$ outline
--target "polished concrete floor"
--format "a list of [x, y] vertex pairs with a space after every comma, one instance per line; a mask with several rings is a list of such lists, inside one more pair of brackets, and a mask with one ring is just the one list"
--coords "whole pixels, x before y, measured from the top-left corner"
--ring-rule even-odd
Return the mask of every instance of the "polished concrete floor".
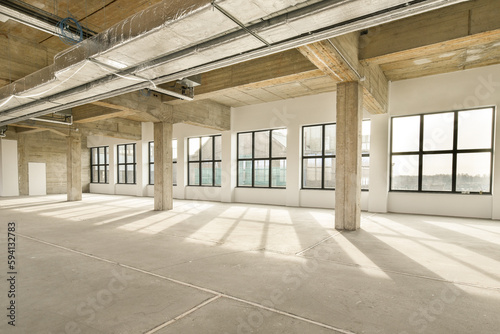
[[[339, 232], [333, 229], [334, 211], [329, 210], [187, 201], [176, 201], [171, 212], [154, 212], [152, 198], [85, 194], [82, 202], [67, 203], [64, 195], [37, 197], [0, 198], [0, 237], [2, 314], [0, 333], [123, 333], [183, 334], [188, 333], [385, 333], [390, 334], [435, 333], [500, 333], [500, 221], [393, 214], [362, 214], [362, 230], [355, 232]], [[16, 328], [7, 324], [7, 222], [16, 222]]]

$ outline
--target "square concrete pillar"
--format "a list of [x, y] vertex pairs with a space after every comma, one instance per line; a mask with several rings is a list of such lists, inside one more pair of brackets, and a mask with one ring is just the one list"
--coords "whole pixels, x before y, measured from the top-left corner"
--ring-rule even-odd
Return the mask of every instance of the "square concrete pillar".
[[67, 140], [68, 144], [67, 155], [67, 201], [82, 201], [82, 182], [81, 173], [82, 175], [81, 166], [81, 136], [78, 132], [70, 131], [70, 133]]
[[361, 146], [362, 118], [363, 114], [362, 104], [363, 92], [361, 87], [358, 82], [345, 82], [337, 85], [337, 114], [336, 137], [336, 173], [335, 208], [335, 228], [339, 230], [349, 230], [353, 231], [360, 228], [360, 220], [361, 210], [360, 206], [361, 190]]
[[173, 207], [173, 184], [172, 147], [173, 124], [169, 122], [158, 122], [154, 124], [154, 206], [154, 211], [162, 211], [171, 210]]

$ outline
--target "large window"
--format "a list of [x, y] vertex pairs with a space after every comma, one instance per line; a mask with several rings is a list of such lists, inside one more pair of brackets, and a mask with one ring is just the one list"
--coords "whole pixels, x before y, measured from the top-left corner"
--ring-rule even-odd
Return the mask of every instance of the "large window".
[[[172, 169], [173, 185], [176, 186], [177, 184], [177, 140], [173, 138], [172, 143]], [[149, 183], [150, 185], [154, 185], [154, 142], [149, 142]]]
[[[302, 189], [335, 189], [336, 145], [336, 124], [332, 123], [330, 124], [312, 125], [303, 127], [302, 141], [303, 145], [302, 156]], [[370, 130], [371, 122], [368, 120], [362, 122], [362, 163], [361, 190], [368, 190], [369, 184], [369, 169], [370, 159], [369, 155], [370, 145]]]
[[462, 193], [491, 193], [493, 150], [493, 138], [494, 108], [489, 108], [477, 109], [398, 117], [392, 119], [391, 178], [390, 190], [399, 191], [441, 192]]
[[213, 136], [207, 136], [188, 139], [188, 186], [221, 186], [221, 169], [222, 171], [221, 157], [222, 153], [221, 148], [221, 135], [217, 135]]
[[255, 187], [286, 188], [286, 159], [287, 137], [287, 129], [270, 130], [238, 133], [238, 169], [237, 174], [239, 187]]
[[91, 148], [91, 183], [108, 183], [109, 167], [109, 147], [105, 146], [106, 147], [97, 147]]
[[136, 144], [123, 144], [121, 145], [117, 145], [118, 167], [118, 184], [136, 184]]

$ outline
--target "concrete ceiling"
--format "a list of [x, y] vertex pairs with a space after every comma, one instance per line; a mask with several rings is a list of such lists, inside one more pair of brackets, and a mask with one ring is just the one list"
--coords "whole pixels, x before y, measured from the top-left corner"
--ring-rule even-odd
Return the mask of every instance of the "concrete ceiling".
[[[355, 43], [356, 53], [356, 57], [363, 66], [378, 66], [388, 80], [394, 81], [500, 63], [500, 3], [496, 0], [473, 0], [355, 32]], [[235, 107], [331, 91], [335, 91], [335, 84], [340, 81], [312, 61], [319, 53], [309, 57], [303, 50], [290, 50], [202, 73], [202, 85], [195, 89], [196, 100], [210, 100], [226, 106]], [[69, 47], [58, 38], [11, 20], [0, 21], [0, 88], [53, 63], [53, 56]], [[95, 32], [101, 32], [124, 19], [161, 1], [96, 0], [81, 1], [25, 0], [29, 4], [62, 17], [68, 16], [68, 12]], [[84, 122], [100, 119], [121, 117], [139, 121], [144, 120], [140, 116], [94, 104], [86, 104], [72, 109], [77, 121]], [[189, 103], [163, 95], [163, 103], [175, 105]], [[170, 82], [161, 86], [168, 88], [174, 85]], [[346, 54], [350, 50], [341, 50]]]

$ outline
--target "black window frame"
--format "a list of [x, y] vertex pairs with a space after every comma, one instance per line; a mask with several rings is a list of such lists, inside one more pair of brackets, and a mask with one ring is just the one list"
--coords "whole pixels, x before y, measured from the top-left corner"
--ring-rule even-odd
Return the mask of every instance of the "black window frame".
[[[154, 166], [154, 148], [153, 151], [153, 159], [151, 159], [151, 146], [154, 145], [154, 141], [150, 141], [148, 144], [148, 184], [150, 185], [154, 185], [154, 181], [153, 183], [151, 179], [151, 174], [152, 170], [151, 166]], [[172, 163], [174, 166], [174, 163], [177, 168], [177, 158], [173, 158]], [[177, 186], [177, 176], [174, 180], [173, 178], [173, 186]], [[176, 141], [177, 143], [177, 139], [173, 139], [172, 142]]]
[[[222, 187], [222, 179], [220, 185], [215, 184], [216, 177], [215, 168], [216, 163], [222, 163], [222, 135], [220, 134], [215, 135], [208, 135], [196, 137], [191, 137], [187, 138], [187, 181], [188, 179], [187, 186], [192, 187]], [[212, 138], [212, 160], [203, 160], [202, 147], [202, 138], [208, 138], [208, 137]], [[202, 184], [203, 175], [202, 170], [202, 163], [212, 163], [212, 184]], [[191, 139], [199, 139], [199, 149], [198, 160], [191, 160], [189, 144]], [[198, 184], [191, 184], [190, 171], [190, 164], [198, 163], [199, 172], [198, 179], [199, 177]], [[221, 141], [221, 159], [215, 159], [215, 137], [219, 137]]]
[[[283, 128], [267, 129], [261, 130], [257, 130], [241, 132], [237, 133], [237, 187], [240, 188], [280, 189], [286, 189], [286, 185], [284, 186], [272, 186], [272, 161], [280, 161], [282, 160], [287, 161], [287, 156], [281, 157], [273, 157], [272, 146], [273, 140], [272, 131], [287, 130], [287, 139], [288, 137], [288, 129], [284, 127]], [[260, 132], [269, 132], [269, 157], [265, 158], [255, 158], [255, 134]], [[255, 161], [269, 161], [269, 180], [267, 186], [255, 186]], [[240, 144], [240, 135], [252, 133], [252, 158], [240, 158], [239, 152]], [[242, 161], [251, 161], [252, 165], [252, 185], [240, 185], [239, 175], [240, 163]]]
[[[337, 187], [327, 188], [325, 186], [325, 159], [330, 158], [334, 158], [336, 163], [336, 148], [335, 150], [335, 154], [325, 154], [325, 141], [326, 139], [325, 134], [325, 130], [326, 126], [334, 125], [336, 130], [337, 122], [330, 122], [332, 123], [311, 124], [302, 126], [302, 131], [301, 160], [301, 190], [320, 190], [335, 191]], [[322, 154], [314, 156], [304, 156], [305, 146], [304, 148], [305, 142], [304, 137], [305, 133], [305, 129], [309, 127], [317, 127], [321, 125], [322, 131]], [[322, 159], [321, 186], [320, 188], [308, 187], [304, 186], [304, 167], [305, 160], [309, 160], [312, 159]], [[363, 153], [363, 150], [361, 156], [363, 158], [369, 158], [371, 153]], [[368, 192], [370, 188], [361, 188], [361, 191]], [[371, 126], [371, 119], [366, 119], [361, 122], [370, 122]], [[371, 136], [370, 141], [371, 143]]]
[[[137, 169], [136, 144], [134, 143], [130, 143], [128, 144], [121, 144], [117, 145], [117, 184], [136, 184], [137, 175]], [[127, 159], [127, 154], [126, 154], [128, 145], [133, 147], [133, 162], [129, 162]], [[128, 182], [127, 167], [129, 166], [132, 165], [133, 167], [133, 173], [134, 177], [133, 178], [133, 182]], [[125, 162], [121, 163], [119, 161], [120, 147], [124, 147], [125, 153]], [[125, 178], [124, 182], [121, 182], [120, 177], [120, 166], [125, 166]]]
[[[97, 147], [94, 147], [90, 148], [90, 165], [91, 183], [96, 184], [109, 184], [109, 146], [101, 146]], [[100, 159], [99, 150], [102, 148], [106, 149], [105, 150], [105, 159], [104, 163], [101, 163]], [[105, 178], [104, 182], [101, 182], [100, 177], [100, 172], [99, 174], [100, 167], [104, 167], [105, 174]], [[98, 172], [97, 174], [98, 178], [97, 182], [94, 180], [92, 170], [93, 172], [93, 167], [97, 167], [98, 168]], [[97, 158], [98, 160], [96, 164], [94, 161], [93, 156], [93, 150], [97, 150]]]
[[[447, 194], [471, 194], [492, 195], [493, 186], [494, 143], [495, 139], [495, 123], [496, 107], [491, 106], [480, 107], [464, 109], [426, 113], [398, 116], [391, 117], [390, 149], [389, 191], [397, 193], [424, 193]], [[490, 149], [458, 149], [458, 122], [459, 118], [458, 114], [465, 111], [480, 110], [485, 110], [492, 109], [492, 136]], [[459, 154], [466, 154], [469, 153], [490, 153], [490, 174], [489, 191], [469, 191], [465, 192], [456, 190], [457, 182], [457, 159]], [[452, 187], [450, 191], [444, 191], [422, 190], [423, 178], [423, 157], [427, 155], [434, 155], [437, 154], [452, 154]], [[454, 113], [453, 128], [453, 148], [450, 150], [424, 150], [424, 116], [429, 115], [445, 114], [448, 113]], [[394, 119], [408, 117], [420, 116], [419, 147], [418, 151], [393, 152]], [[392, 167], [393, 156], [418, 156], [418, 190], [393, 190], [393, 165]]]

